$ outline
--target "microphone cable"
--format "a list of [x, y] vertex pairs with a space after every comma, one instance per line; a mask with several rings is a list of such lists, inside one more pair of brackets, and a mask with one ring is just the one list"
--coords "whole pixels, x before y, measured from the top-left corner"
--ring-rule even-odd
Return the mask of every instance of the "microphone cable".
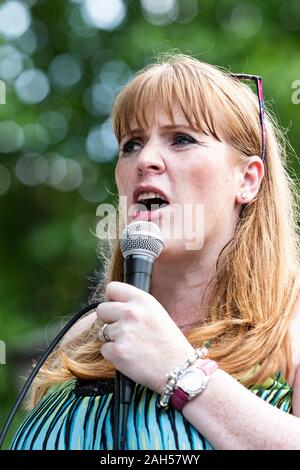
[[65, 334], [76, 322], [79, 319], [86, 313], [90, 311], [95, 309], [101, 302], [97, 302], [89, 305], [83, 308], [75, 314], [72, 318], [65, 326], [57, 335], [52, 341], [47, 349], [37, 364], [31, 372], [24, 385], [18, 397], [14, 406], [9, 414], [0, 434], [0, 449], [1, 449], [8, 431], [15, 416], [24, 398], [34, 379], [38, 373], [40, 369], [44, 363], [48, 358]]
[[[122, 235], [121, 250], [124, 257], [124, 281], [146, 292], [150, 292], [150, 284], [153, 266], [154, 261], [161, 252], [164, 244], [160, 230], [157, 225], [151, 222], [142, 221], [138, 222], [137, 221], [128, 225], [123, 231]], [[124, 450], [126, 441], [127, 420], [129, 408], [133, 396], [135, 384], [131, 379], [125, 376], [116, 370], [114, 401], [114, 411], [113, 450]], [[102, 302], [98, 302], [87, 306], [78, 311], [52, 341], [41, 358], [28, 377], [4, 425], [0, 434], [0, 449], [1, 449], [7, 433], [16, 414], [21, 404], [33, 381], [40, 369], [68, 330], [86, 313], [95, 309]], [[122, 417], [120, 421], [120, 407], [122, 403]]]

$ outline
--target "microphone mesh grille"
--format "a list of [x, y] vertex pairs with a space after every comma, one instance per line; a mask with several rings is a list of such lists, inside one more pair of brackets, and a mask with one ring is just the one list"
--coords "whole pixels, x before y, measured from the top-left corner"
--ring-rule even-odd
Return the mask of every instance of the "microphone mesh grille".
[[148, 254], [155, 259], [159, 256], [163, 248], [164, 244], [160, 228], [155, 223], [146, 221], [135, 221], [126, 226], [121, 235], [120, 242], [120, 247], [124, 258], [130, 254], [137, 254], [141, 253]]

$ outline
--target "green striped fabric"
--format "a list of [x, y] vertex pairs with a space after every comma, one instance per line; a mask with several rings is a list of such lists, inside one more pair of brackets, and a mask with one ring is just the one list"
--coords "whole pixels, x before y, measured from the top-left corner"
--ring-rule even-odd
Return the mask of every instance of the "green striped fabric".
[[[52, 387], [47, 394], [27, 417], [21, 425], [12, 442], [11, 449], [20, 450], [111, 450], [113, 446], [113, 392], [113, 380], [109, 387], [101, 381], [93, 382], [84, 385], [72, 380]], [[129, 410], [126, 447], [129, 450], [208, 450], [213, 448], [209, 442], [191, 425], [186, 421], [181, 413], [171, 408], [167, 410], [160, 410], [157, 405], [160, 396], [137, 383], [133, 400]], [[261, 386], [251, 386], [249, 390], [265, 401], [287, 413], [291, 412], [293, 390], [278, 372], [275, 377], [267, 380]]]

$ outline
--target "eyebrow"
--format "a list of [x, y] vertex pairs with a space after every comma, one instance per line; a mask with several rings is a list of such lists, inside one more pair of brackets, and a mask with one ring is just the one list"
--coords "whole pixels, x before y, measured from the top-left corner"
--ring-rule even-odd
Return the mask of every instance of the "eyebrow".
[[[195, 130], [188, 125], [179, 123], [177, 124], [170, 124], [162, 126], [159, 127], [159, 129], [167, 130], [178, 129], [178, 128], [187, 129], [191, 130], [195, 132], [197, 130]], [[135, 128], [131, 130], [130, 134], [125, 134], [121, 137], [121, 141], [127, 135], [141, 134], [144, 134], [145, 132], [146, 131], [142, 128]]]

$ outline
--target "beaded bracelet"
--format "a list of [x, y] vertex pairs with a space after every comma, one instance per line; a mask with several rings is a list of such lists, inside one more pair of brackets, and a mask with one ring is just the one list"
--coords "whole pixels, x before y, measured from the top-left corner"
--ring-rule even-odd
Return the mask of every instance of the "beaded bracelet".
[[195, 352], [193, 357], [187, 359], [181, 366], [174, 368], [171, 372], [167, 374], [167, 382], [164, 388], [163, 392], [161, 396], [158, 404], [159, 408], [163, 408], [164, 409], [168, 407], [170, 399], [176, 388], [177, 382], [180, 377], [185, 370], [192, 365], [193, 362], [200, 358], [203, 359], [208, 358], [208, 349], [205, 347], [195, 349]]

